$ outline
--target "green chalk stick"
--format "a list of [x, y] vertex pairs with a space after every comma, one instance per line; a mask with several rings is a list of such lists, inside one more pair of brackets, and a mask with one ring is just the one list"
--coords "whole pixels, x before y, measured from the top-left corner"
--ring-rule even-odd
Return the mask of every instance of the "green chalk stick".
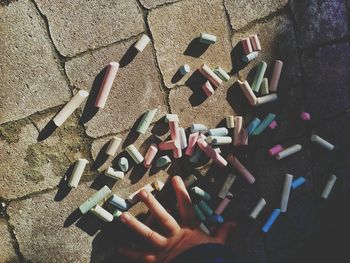
[[220, 67], [218, 67], [214, 69], [214, 73], [221, 79], [225, 81], [228, 81], [230, 78], [230, 76], [226, 73], [227, 72]]
[[216, 36], [205, 33], [201, 33], [200, 36], [200, 40], [199, 38], [200, 43], [211, 44], [217, 43], [216, 42]]
[[120, 210], [116, 209], [113, 213], [113, 217], [115, 218], [119, 218], [122, 214], [122, 212]]
[[160, 157], [156, 160], [156, 167], [160, 168], [165, 166], [169, 164], [170, 162], [171, 164], [171, 158], [170, 160], [169, 156], [165, 155]]
[[198, 205], [199, 207], [205, 215], [209, 217], [210, 216], [214, 213], [212, 209], [211, 209], [207, 203], [202, 200], [198, 203]]
[[94, 194], [86, 201], [79, 207], [80, 211], [84, 214], [86, 213], [104, 199], [108, 199], [107, 198], [111, 193], [111, 191], [107, 186], [103, 186], [99, 191]]
[[275, 119], [276, 115], [272, 113], [269, 113], [260, 123], [257, 127], [253, 130], [252, 135], [258, 135], [262, 133], [269, 125], [274, 119]]
[[267, 66], [267, 63], [263, 61], [259, 64], [259, 65], [257, 70], [252, 84], [251, 87], [254, 92], [258, 92], [260, 88]]
[[144, 115], [140, 123], [137, 128], [137, 132], [141, 134], [147, 133], [146, 132], [150, 125], [157, 111], [157, 109], [152, 109], [154, 110], [148, 110]]
[[266, 95], [269, 94], [268, 84], [268, 80], [267, 78], [263, 78], [261, 85], [260, 92], [262, 95]]
[[194, 210], [197, 217], [200, 221], [205, 221], [206, 217], [205, 216], [201, 210], [198, 206], [198, 205], [195, 204], [193, 207], [194, 207]]
[[196, 186], [196, 187], [191, 188], [191, 190], [192, 192], [203, 200], [207, 201], [211, 199], [211, 198], [210, 194], [205, 191], [202, 189]]

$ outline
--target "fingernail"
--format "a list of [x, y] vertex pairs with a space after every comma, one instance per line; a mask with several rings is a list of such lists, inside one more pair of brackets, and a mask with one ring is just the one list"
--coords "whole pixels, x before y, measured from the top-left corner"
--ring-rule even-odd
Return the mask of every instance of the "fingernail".
[[128, 213], [124, 213], [120, 216], [120, 220], [124, 223], [125, 223], [131, 219], [131, 217]]

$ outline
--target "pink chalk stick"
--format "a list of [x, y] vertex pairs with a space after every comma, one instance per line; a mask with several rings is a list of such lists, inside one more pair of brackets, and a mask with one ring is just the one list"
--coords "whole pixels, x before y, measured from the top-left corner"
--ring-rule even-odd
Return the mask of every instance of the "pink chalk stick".
[[213, 95], [214, 94], [214, 90], [212, 86], [209, 81], [206, 81], [205, 84], [202, 85], [202, 88], [207, 97], [209, 97]]
[[275, 129], [278, 125], [279, 124], [275, 121], [272, 121], [269, 126], [269, 127], [271, 130]]
[[208, 79], [211, 83], [217, 87], [218, 87], [222, 84], [222, 80], [206, 65], [204, 64], [198, 69], [201, 74]]
[[307, 112], [301, 112], [300, 117], [303, 121], [307, 121], [311, 120], [311, 117], [309, 113]]
[[192, 132], [189, 136], [188, 141], [188, 146], [185, 152], [186, 155], [191, 156], [193, 155], [194, 147], [197, 141], [199, 133], [197, 132], [193, 133]]
[[279, 144], [275, 146], [270, 149], [269, 150], [269, 155], [272, 156], [276, 155], [277, 154], [283, 150], [284, 148], [280, 145]]
[[219, 167], [223, 167], [227, 166], [227, 161], [204, 140], [206, 139], [201, 138], [197, 140], [197, 143], [201, 150], [216, 163]]
[[180, 146], [179, 147], [175, 147], [173, 150], [173, 155], [175, 159], [181, 158], [182, 156], [182, 150]]
[[110, 62], [109, 64], [99, 91], [97, 98], [95, 102], [95, 106], [99, 108], [104, 108], [109, 94], [113, 84], [116, 75], [119, 68], [119, 63], [115, 62]]
[[169, 123], [169, 127], [170, 131], [171, 139], [175, 141], [176, 148], [173, 148], [173, 157], [177, 159], [182, 157], [182, 152], [180, 144], [180, 135], [179, 131], [178, 122], [176, 121], [170, 121]]
[[241, 41], [243, 49], [244, 54], [247, 55], [252, 52], [253, 52], [252, 46], [251, 43], [250, 38], [247, 37], [247, 38], [242, 39]]
[[160, 150], [172, 150], [178, 146], [179, 146], [178, 141], [174, 140], [168, 140], [170, 141], [165, 141], [158, 144], [159, 151]]
[[149, 147], [145, 157], [144, 156], [144, 161], [143, 163], [146, 168], [149, 168], [151, 166], [152, 162], [158, 151], [158, 148], [156, 144], [151, 144], [150, 147]]
[[241, 145], [248, 145], [248, 134], [246, 130], [247, 129], [242, 128], [241, 133]]
[[250, 35], [250, 39], [252, 46], [253, 51], [260, 51], [261, 49], [261, 45], [257, 35], [256, 34], [251, 36]]
[[248, 183], [252, 184], [255, 182], [255, 178], [254, 177], [246, 168], [233, 154], [229, 154], [227, 157], [227, 161], [234, 167], [235, 167], [237, 171], [241, 174]]
[[216, 209], [215, 212], [215, 214], [220, 215], [222, 214], [228, 205], [231, 201], [232, 200], [227, 197], [225, 197], [219, 204]]

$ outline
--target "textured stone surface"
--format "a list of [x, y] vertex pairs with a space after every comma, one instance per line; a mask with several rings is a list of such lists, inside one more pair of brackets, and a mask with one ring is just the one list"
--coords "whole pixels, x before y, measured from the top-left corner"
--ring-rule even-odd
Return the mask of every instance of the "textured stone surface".
[[[161, 91], [160, 77], [156, 68], [151, 45], [147, 46], [144, 51], [133, 55], [133, 48], [131, 46], [135, 40], [129, 40], [111, 46], [74, 59], [66, 63], [67, 74], [74, 86], [83, 89], [90, 89], [90, 95], [83, 113], [83, 122], [86, 122], [86, 131], [89, 136], [96, 137], [108, 134], [124, 131], [131, 128], [138, 118], [148, 109], [159, 108], [155, 120], [161, 116], [166, 112], [163, 95]], [[115, 80], [107, 101], [105, 108], [94, 111], [94, 103], [105, 72], [104, 68], [111, 60], [116, 61], [128, 61], [135, 56], [128, 66], [123, 62], [123, 67], [119, 69]]]
[[[300, 136], [305, 132], [305, 125], [300, 121], [299, 114], [303, 109], [303, 105], [300, 64], [297, 51], [293, 25], [291, 18], [287, 15], [281, 15], [269, 21], [258, 24], [252, 28], [243, 32], [234, 34], [232, 41], [234, 48], [231, 54], [233, 62], [233, 72], [238, 72], [243, 79], [247, 79], [249, 83], [252, 83], [257, 66], [262, 60], [267, 62], [268, 66], [265, 75], [270, 80], [276, 58], [284, 62], [277, 91], [278, 97], [277, 102], [271, 103], [257, 107], [252, 107], [248, 103], [236, 82], [230, 89], [231, 91], [229, 96], [237, 110], [245, 113], [247, 123], [253, 117], [257, 116], [262, 119], [269, 112], [274, 112], [277, 116], [278, 128], [273, 131], [266, 131], [256, 139], [252, 137], [252, 142], [264, 145], [276, 143], [284, 139], [293, 137]], [[240, 62], [242, 55], [242, 50], [240, 40], [257, 32], [262, 48], [257, 60], [245, 65]]]
[[[148, 20], [153, 37], [158, 61], [165, 83], [168, 88], [172, 88], [176, 85], [183, 85], [192, 73], [195, 70], [204, 63], [208, 63], [210, 67], [220, 66], [225, 70], [229, 71], [231, 66], [229, 56], [230, 49], [229, 36], [229, 32], [226, 21], [224, 8], [221, 1], [215, 0], [208, 1], [204, 0], [198, 1], [181, 1], [168, 6], [161, 7], [150, 12]], [[203, 32], [213, 34], [217, 36], [217, 43], [209, 46], [199, 43], [198, 36]], [[187, 64], [192, 68], [192, 72], [181, 78], [176, 73], [183, 64]], [[161, 21], [159, 17], [163, 18]]]
[[[50, 137], [44, 141], [39, 142], [37, 141], [39, 134], [35, 126], [30, 121], [21, 121], [4, 125], [0, 129], [0, 145], [2, 152], [0, 159], [2, 164], [0, 168], [0, 178], [1, 182], [0, 189], [1, 197], [7, 199], [11, 199], [15, 198], [56, 186], [64, 176], [70, 165], [75, 160], [80, 157], [88, 157], [88, 143], [82, 136], [83, 130], [78, 126], [76, 118], [71, 118]], [[53, 116], [53, 114], [38, 116], [34, 117], [40, 130], [44, 127]]]
[[140, 0], [141, 3], [145, 8], [150, 9], [162, 4], [173, 3], [181, 0]]
[[[185, 86], [181, 86], [180, 88], [177, 88], [170, 91], [169, 100], [172, 112], [179, 115], [180, 125], [184, 127], [188, 127], [194, 123], [200, 123], [213, 128], [217, 126], [226, 116], [231, 115], [238, 115], [234, 114], [234, 110], [230, 104], [227, 100], [228, 92], [227, 87], [223, 86], [219, 87], [211, 97], [205, 99], [202, 104], [196, 105], [192, 105], [193, 98], [197, 98], [203, 96], [203, 92], [200, 86], [193, 90]], [[221, 123], [224, 125], [226, 123]]]
[[344, 0], [332, 0], [320, 1], [316, 0], [304, 1], [298, 1], [292, 0], [290, 3], [292, 11], [295, 17], [296, 26], [296, 30], [298, 38], [298, 43], [300, 47], [305, 47], [344, 37], [348, 34], [348, 27], [347, 12]]
[[1, 77], [0, 88], [1, 92], [0, 97], [0, 123], [16, 120], [27, 116], [34, 113], [60, 104], [69, 99], [70, 93], [68, 86], [64, 78], [56, 56], [53, 51], [44, 23], [34, 5], [29, 0], [23, 0], [0, 7], [0, 21], [1, 25], [0, 36], [2, 40], [0, 46], [0, 67]]
[[239, 0], [234, 1], [230, 0], [225, 0], [225, 5], [228, 11], [230, 19], [231, 24], [234, 29], [237, 30], [245, 26], [251, 22], [258, 19], [262, 18], [278, 10], [287, 4], [289, 0], [275, 0], [277, 1], [269, 0], [257, 1], [251, 0], [247, 1]]
[[144, 23], [141, 11], [136, 0], [125, 1], [121, 0], [115, 0], [111, 1], [107, 0], [100, 1], [96, 0], [91, 1], [75, 0], [69, 2], [62, 0], [57, 1], [45, 0], [36, 0], [38, 6], [43, 14], [47, 17], [50, 29], [51, 36], [56, 47], [62, 55], [71, 57], [78, 53], [91, 49], [107, 45], [122, 39], [126, 39], [130, 37], [138, 34], [144, 30]]
[[350, 107], [350, 45], [347, 43], [322, 47], [315, 50], [304, 52], [302, 56], [302, 61], [305, 74], [304, 92], [307, 108], [314, 120], [318, 120], [326, 118], [336, 114]]
[[0, 262], [7, 263], [12, 263], [19, 262], [18, 258], [15, 252], [10, 233], [9, 232], [7, 224], [5, 220], [1, 219], [0, 220], [0, 242], [1, 246], [0, 257]]

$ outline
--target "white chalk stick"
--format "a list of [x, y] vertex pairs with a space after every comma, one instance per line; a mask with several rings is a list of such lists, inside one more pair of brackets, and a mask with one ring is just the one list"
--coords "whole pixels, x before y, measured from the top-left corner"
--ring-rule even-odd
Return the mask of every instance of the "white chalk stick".
[[281, 200], [281, 212], [286, 212], [287, 210], [288, 203], [290, 194], [291, 184], [292, 186], [293, 175], [289, 174], [286, 174], [283, 188]]
[[92, 213], [102, 220], [106, 222], [112, 222], [113, 220], [113, 215], [103, 208], [101, 206], [97, 205], [89, 211], [93, 212]]
[[72, 188], [77, 188], [78, 185], [84, 170], [86, 166], [89, 162], [88, 160], [84, 159], [78, 159], [76, 163], [69, 181], [68, 186]]
[[265, 207], [266, 203], [265, 199], [264, 198], [260, 198], [258, 202], [253, 209], [250, 214], [249, 217], [253, 219], [256, 219], [263, 209]]
[[106, 150], [106, 154], [110, 156], [114, 156], [115, 155], [122, 140], [122, 139], [115, 136], [114, 136], [110, 141]]
[[125, 178], [124, 177], [124, 173], [121, 171], [115, 171], [112, 167], [108, 167], [105, 172], [105, 175], [116, 180], [121, 179]]
[[311, 137], [311, 141], [321, 146], [330, 151], [332, 151], [335, 147], [335, 146], [322, 138], [315, 134], [314, 133]]
[[337, 178], [333, 173], [329, 178], [321, 195], [323, 199], [328, 199], [329, 196], [333, 188]]
[[303, 147], [299, 144], [295, 144], [295, 145], [289, 147], [283, 150], [275, 155], [277, 160], [280, 160], [285, 158], [301, 150], [302, 148]]
[[141, 38], [135, 43], [134, 47], [140, 52], [142, 52], [146, 46], [147, 46], [150, 41], [150, 39], [147, 35], [143, 34], [142, 34]]
[[228, 193], [236, 178], [236, 176], [232, 174], [228, 174], [226, 179], [219, 192], [218, 195], [219, 198], [224, 199]]

